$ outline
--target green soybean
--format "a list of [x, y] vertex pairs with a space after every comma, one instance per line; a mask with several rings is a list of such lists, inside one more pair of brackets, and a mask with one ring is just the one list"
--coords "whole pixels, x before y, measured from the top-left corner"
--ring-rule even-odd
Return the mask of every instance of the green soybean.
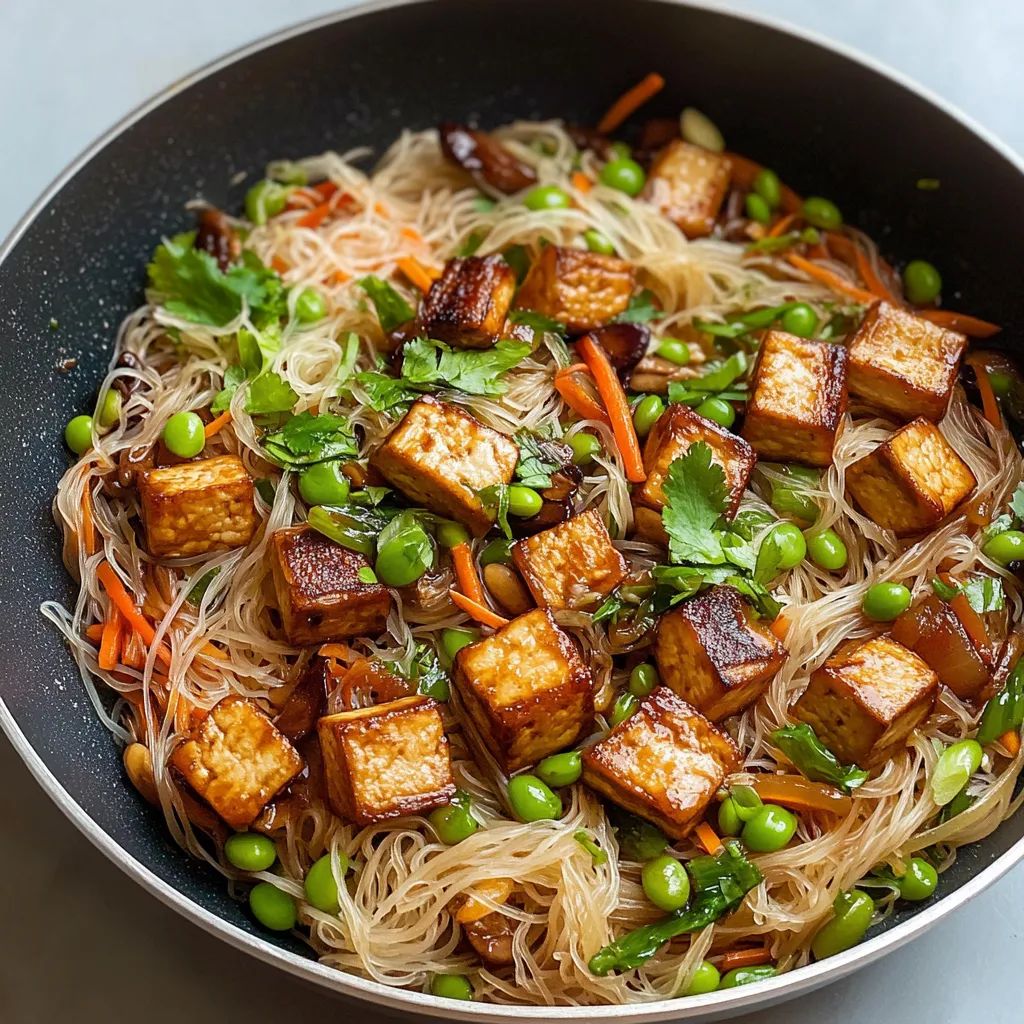
[[812, 307], [804, 303], [801, 303], [791, 307], [784, 313], [781, 319], [782, 329], [788, 333], [803, 338], [811, 338], [817, 329], [819, 322], [819, 317]]
[[706, 960], [702, 960], [682, 995], [689, 996], [705, 994], [715, 991], [719, 986], [721, 978], [720, 972], [715, 965]]
[[288, 931], [295, 927], [297, 919], [297, 905], [293, 897], [269, 882], [262, 882], [253, 887], [249, 894], [249, 906], [256, 919], [266, 928], [276, 931]]
[[665, 406], [662, 398], [654, 393], [643, 398], [636, 406], [633, 412], [633, 423], [638, 437], [645, 438], [665, 410]]
[[847, 565], [848, 553], [845, 544], [836, 532], [829, 528], [806, 537], [808, 555], [817, 566], [828, 571], [839, 571]]
[[938, 874], [933, 865], [923, 858], [917, 857], [911, 859], [907, 867], [907, 871], [899, 881], [900, 895], [908, 901], [919, 901], [929, 898], [934, 892], [937, 886]]
[[[336, 913], [340, 906], [338, 885], [332, 871], [331, 854], [326, 854], [313, 863], [308, 872], [304, 881], [304, 890], [308, 902], [317, 909], [327, 913]], [[348, 858], [344, 853], [340, 853], [339, 862], [342, 878], [347, 873], [349, 866]]]
[[594, 458], [602, 449], [601, 441], [593, 434], [583, 430], [572, 435], [566, 442], [571, 448], [573, 452], [572, 460], [575, 465], [583, 467], [591, 464]]
[[947, 746], [939, 757], [930, 783], [933, 800], [940, 806], [944, 806], [954, 799], [966, 786], [970, 778], [979, 769], [983, 756], [983, 749], [975, 739], [966, 739]]
[[108, 388], [104, 396], [103, 402], [97, 413], [96, 418], [100, 426], [104, 428], [110, 428], [119, 421], [122, 407], [122, 401], [119, 392], [113, 388]]
[[471, 983], [465, 975], [455, 974], [439, 974], [433, 976], [431, 980], [431, 993], [436, 997], [469, 1001], [473, 999], [473, 991]]
[[649, 900], [657, 907], [667, 912], [672, 912], [680, 909], [686, 905], [690, 894], [690, 881], [684, 865], [677, 859], [667, 853], [647, 862], [642, 869], [642, 886]]
[[1007, 530], [992, 537], [983, 545], [982, 552], [990, 559], [1002, 565], [1007, 565], [1024, 559], [1024, 532], [1016, 530]]
[[83, 455], [92, 445], [92, 417], [85, 415], [79, 415], [71, 419], [66, 426], [64, 434], [66, 445], [77, 455]]
[[736, 837], [740, 835], [743, 830], [745, 822], [740, 818], [734, 799], [730, 796], [725, 799], [718, 808], [718, 819], [719, 831], [725, 835]]
[[191, 458], [199, 454], [205, 446], [205, 430], [203, 422], [196, 413], [189, 411], [173, 414], [165, 424], [162, 435], [166, 447], [174, 454], [182, 458]]
[[655, 349], [656, 354], [678, 365], [687, 365], [690, 361], [690, 354], [689, 345], [683, 340], [671, 338], [664, 338]]
[[614, 245], [608, 237], [602, 232], [596, 229], [589, 229], [583, 233], [583, 237], [589, 250], [593, 252], [605, 255], [615, 255], [616, 251]]
[[751, 192], [746, 196], [745, 203], [745, 209], [748, 217], [753, 220], [763, 225], [769, 224], [772, 218], [772, 209], [768, 202], [760, 195], [755, 192]]
[[269, 869], [277, 859], [276, 845], [269, 837], [256, 833], [246, 832], [231, 835], [224, 844], [225, 857], [233, 866], [245, 871], [257, 871]]
[[892, 621], [909, 608], [912, 598], [911, 593], [906, 586], [893, 582], [883, 582], [874, 585], [867, 590], [862, 602], [862, 610], [865, 616], [877, 622]]
[[629, 718], [636, 712], [639, 707], [639, 699], [631, 693], [627, 692], [620, 695], [615, 702], [611, 711], [609, 719], [611, 727], [614, 728]]
[[306, 468], [300, 473], [298, 482], [299, 492], [304, 502], [311, 506], [320, 505], [328, 505], [337, 506], [345, 504], [348, 499], [350, 491], [350, 483], [343, 473], [340, 461], [334, 460], [315, 464]]
[[317, 322], [326, 315], [326, 303], [320, 292], [311, 288], [306, 288], [298, 296], [295, 306], [295, 315], [297, 320], [302, 323], [309, 324]]
[[819, 930], [812, 943], [812, 950], [816, 959], [820, 960], [844, 951], [860, 941], [870, 926], [874, 911], [874, 903], [870, 895], [861, 890], [852, 889], [839, 895], [833, 903], [834, 917]]
[[736, 416], [735, 411], [730, 403], [718, 397], [710, 397], [701, 402], [695, 410], [698, 414], [727, 429], [734, 424]]
[[439, 524], [436, 530], [436, 537], [438, 542], [443, 548], [450, 549], [462, 544], [470, 542], [470, 533], [460, 524], [453, 521], [444, 521]]
[[748, 848], [755, 852], [775, 852], [785, 847], [794, 836], [797, 826], [797, 817], [787, 809], [777, 805], [765, 804], [743, 826], [742, 835], [743, 841]]
[[248, 219], [258, 225], [265, 224], [268, 218], [282, 212], [286, 204], [290, 189], [268, 179], [264, 179], [253, 186], [247, 193], [245, 200], [245, 208]]
[[477, 630], [461, 628], [447, 628], [442, 631], [441, 640], [441, 650], [449, 664], [453, 663], [458, 652], [463, 648], [475, 642], [480, 639], [480, 634]]
[[780, 205], [782, 192], [780, 179], [777, 174], [769, 168], [763, 168], [755, 177], [752, 183], [752, 188], [773, 210]]
[[523, 200], [524, 205], [530, 210], [537, 211], [560, 209], [568, 208], [571, 204], [571, 200], [568, 194], [556, 186], [537, 186], [527, 193]]
[[660, 681], [658, 672], [654, 665], [647, 663], [643, 663], [634, 667], [630, 674], [628, 686], [629, 692], [639, 698], [645, 697], [653, 691]]
[[599, 179], [602, 184], [632, 196], [638, 195], [644, 187], [646, 180], [646, 175], [640, 164], [628, 157], [621, 157], [605, 164], [599, 174]]
[[570, 785], [578, 781], [582, 773], [582, 763], [580, 751], [568, 751], [549, 756], [540, 761], [535, 770], [538, 777], [546, 784], [551, 787], [562, 787]]
[[942, 279], [937, 269], [931, 264], [923, 260], [914, 260], [909, 263], [904, 270], [902, 276], [905, 295], [910, 302], [916, 305], [922, 305], [933, 302], [939, 295], [942, 289]]
[[561, 799], [541, 779], [532, 774], [516, 775], [508, 781], [508, 798], [515, 815], [525, 822], [554, 819], [560, 818], [562, 811]]
[[378, 550], [375, 563], [375, 572], [379, 580], [388, 586], [399, 587], [409, 585], [418, 579], [433, 565], [434, 553], [432, 542], [424, 529], [419, 524], [415, 524], [394, 536]]
[[520, 518], [529, 518], [540, 512], [544, 501], [541, 496], [535, 489], [519, 484], [512, 484], [508, 490], [508, 510], [510, 514]]
[[834, 230], [841, 226], [843, 222], [842, 214], [837, 206], [829, 200], [821, 197], [814, 196], [806, 198], [801, 209], [804, 217], [812, 226], [825, 230]]
[[772, 965], [760, 965], [759, 966], [735, 968], [723, 976], [719, 985], [719, 989], [726, 989], [759, 982], [776, 976], [778, 970]]
[[447, 845], [454, 845], [469, 837], [478, 829], [478, 823], [468, 808], [459, 803], [453, 803], [437, 808], [430, 813], [429, 820], [441, 842]]
[[769, 546], [769, 551], [773, 552], [771, 558], [779, 570], [788, 570], [794, 568], [802, 562], [807, 553], [807, 544], [802, 532], [794, 523], [780, 522], [767, 535], [762, 542], [762, 546]]

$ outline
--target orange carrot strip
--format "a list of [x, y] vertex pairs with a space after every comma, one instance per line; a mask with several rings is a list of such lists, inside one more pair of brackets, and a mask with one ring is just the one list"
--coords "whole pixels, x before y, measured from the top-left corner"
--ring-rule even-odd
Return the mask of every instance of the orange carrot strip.
[[405, 226], [400, 229], [401, 235], [408, 240], [418, 244], [423, 243], [423, 236], [415, 229], [409, 226]]
[[860, 303], [869, 304], [874, 302], [877, 298], [869, 291], [851, 285], [838, 275], [810, 260], [796, 254], [790, 254], [787, 258], [790, 263], [816, 280], [839, 292], [848, 296]]
[[577, 341], [577, 349], [593, 374], [596, 386], [607, 411], [615, 438], [624, 462], [625, 475], [630, 482], [640, 483], [646, 480], [639, 442], [623, 387], [604, 350], [590, 334]]
[[271, 258], [271, 266], [278, 274], [286, 274], [291, 268], [289, 264], [279, 256], [276, 255]]
[[321, 656], [327, 658], [333, 658], [339, 660], [344, 661], [350, 656], [351, 652], [350, 648], [346, 644], [340, 643], [325, 643], [319, 648], [317, 653]]
[[[890, 303], [898, 304], [897, 300], [890, 289], [877, 274], [863, 249], [860, 245], [854, 245], [854, 252], [857, 270], [867, 287], [877, 298]], [[830, 245], [833, 236], [829, 235]]]
[[98, 658], [99, 669], [111, 670], [116, 666], [120, 655], [123, 619], [115, 606], [110, 609], [110, 613], [103, 627]]
[[324, 201], [328, 199], [338, 191], [339, 186], [335, 183], [331, 181], [324, 181], [312, 187], [311, 191], [315, 192], [320, 199]]
[[91, 495], [87, 481], [83, 489], [82, 508], [82, 542], [87, 555], [93, 555], [97, 549]]
[[509, 878], [497, 878], [483, 881], [475, 885], [467, 891], [465, 901], [455, 914], [455, 920], [461, 924], [468, 924], [479, 920], [492, 912], [491, 907], [475, 897], [474, 892], [485, 896], [497, 904], [504, 904], [511, 895], [514, 889], [514, 881]]
[[207, 642], [198, 650], [198, 654], [222, 661], [230, 660], [229, 654], [220, 648], [216, 646], [211, 642]]
[[351, 279], [351, 275], [345, 271], [340, 269], [333, 272], [330, 279], [333, 283], [342, 284]]
[[410, 282], [424, 293], [428, 292], [434, 282], [440, 274], [432, 268], [425, 268], [414, 256], [403, 256], [396, 260], [397, 265]]
[[468, 597], [479, 604], [483, 605], [485, 599], [482, 584], [478, 575], [473, 558], [471, 546], [467, 543], [461, 543], [450, 549], [459, 585], [462, 592]]
[[990, 322], [968, 315], [947, 310], [933, 309], [915, 311], [917, 315], [941, 327], [960, 332], [972, 337], [985, 339], [993, 336], [1001, 330], [999, 326]]
[[145, 664], [145, 645], [138, 632], [133, 629], [128, 632], [124, 642], [121, 657], [122, 664], [129, 668], [142, 669]]
[[463, 611], [482, 624], [496, 629], [507, 625], [510, 620], [501, 616], [456, 590], [450, 589], [449, 594], [453, 602]]
[[225, 426], [231, 422], [232, 415], [229, 408], [209, 423], [205, 425], [204, 431], [207, 438], [214, 436]]
[[577, 378], [578, 374], [590, 375], [589, 368], [583, 362], [558, 371], [554, 379], [554, 386], [567, 405], [583, 419], [593, 419], [608, 423], [608, 416], [604, 409], [582, 385]]
[[[966, 594], [961, 591], [949, 603], [950, 607], [956, 615], [976, 650], [984, 657], [990, 654], [990, 642], [984, 622], [980, 615], [972, 608]], [[951, 575], [945, 572], [940, 572], [939, 577], [948, 586], [956, 586], [957, 582]]]
[[728, 951], [720, 957], [719, 970], [723, 973], [736, 968], [749, 967], [770, 963], [772, 959], [770, 951], [765, 947], [754, 947], [752, 948]]
[[[97, 576], [115, 605], [127, 621], [147, 645], [152, 646], [155, 640], [155, 630], [137, 607], [111, 566], [108, 562], [103, 562], [96, 570]], [[156, 649], [156, 656], [166, 664], [170, 665], [171, 655], [166, 646], [162, 645]]]
[[592, 189], [593, 185], [590, 179], [583, 172], [574, 172], [571, 179], [573, 187], [578, 191], [582, 193], [587, 193]]
[[598, 123], [597, 131], [605, 135], [615, 130], [634, 112], [663, 88], [665, 83], [664, 79], [659, 73], [649, 73], [642, 81], [630, 89], [615, 101]]
[[784, 612], [780, 612], [769, 628], [772, 634], [781, 641], [784, 641], [786, 635], [789, 627], [789, 622]]
[[705, 822], [702, 822], [695, 826], [694, 831], [697, 840], [708, 854], [713, 855], [717, 853], [722, 847], [722, 843], [712, 827]]
[[835, 787], [794, 775], [755, 775], [752, 787], [765, 803], [775, 803], [800, 810], [824, 811], [842, 817], [846, 816], [852, 808], [852, 799]]
[[334, 211], [334, 203], [329, 200], [316, 206], [295, 221], [296, 225], [300, 227], [314, 229], [320, 226]]
[[106, 624], [98, 623], [88, 626], [85, 632], [88, 640], [94, 644], [99, 644], [102, 638], [102, 634]]
[[[744, 191], [750, 191], [757, 176], [764, 168], [764, 166], [748, 158], [727, 150], [723, 155], [729, 159], [732, 167], [732, 185]], [[781, 195], [780, 208], [785, 214], [796, 214], [802, 212], [803, 200], [795, 191], [783, 184], [781, 188]]]
[[974, 369], [978, 388], [982, 398], [983, 410], [985, 417], [992, 426], [998, 429], [1002, 426], [999, 405], [988, 374], [988, 368], [983, 359], [973, 352], [966, 357], [965, 362]]
[[795, 213], [790, 213], [781, 217], [768, 231], [766, 237], [778, 237], [786, 233], [797, 219], [798, 215]]
[[1021, 744], [1020, 736], [1017, 730], [1010, 730], [999, 737], [998, 742], [1006, 749], [1011, 757], [1015, 757], [1020, 750]]

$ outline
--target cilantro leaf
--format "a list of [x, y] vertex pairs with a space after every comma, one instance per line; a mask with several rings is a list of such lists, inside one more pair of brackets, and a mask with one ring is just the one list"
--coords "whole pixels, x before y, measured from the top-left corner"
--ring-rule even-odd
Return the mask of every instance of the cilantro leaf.
[[497, 397], [505, 393], [509, 385], [500, 378], [529, 355], [532, 350], [531, 344], [501, 340], [492, 348], [484, 350], [442, 350], [437, 372], [441, 381], [451, 387], [469, 394]]
[[360, 582], [367, 585], [379, 582], [374, 570], [368, 566], [363, 566], [358, 570], [357, 577]]
[[943, 601], [950, 602], [962, 593], [966, 596], [970, 607], [979, 614], [1001, 610], [1004, 606], [1004, 592], [1001, 579], [991, 577], [978, 577], [971, 579], [964, 584], [948, 584], [938, 577], [933, 577], [931, 583], [934, 591]]
[[211, 413], [220, 414], [229, 408], [234, 395], [237, 389], [246, 378], [246, 374], [244, 368], [238, 365], [233, 365], [226, 369], [223, 376], [223, 388], [215, 397], [211, 405]]
[[242, 328], [238, 333], [237, 341], [240, 363], [249, 378], [254, 378], [268, 368], [272, 359], [281, 349], [280, 327], [276, 324], [271, 324], [261, 331], [255, 333]]
[[692, 444], [684, 456], [671, 462], [663, 487], [666, 502], [662, 515], [664, 527], [669, 537], [669, 552], [672, 562], [721, 563], [724, 559], [722, 544], [716, 530], [728, 505], [728, 492], [722, 467], [713, 461], [710, 445], [702, 441]]
[[394, 662], [390, 666], [396, 674], [415, 684], [417, 694], [430, 696], [439, 701], [448, 701], [450, 693], [450, 682], [448, 674], [441, 665], [435, 648], [425, 643], [418, 643], [410, 656], [406, 656]]
[[373, 275], [368, 275], [357, 282], [367, 293], [374, 305], [381, 328], [386, 334], [414, 318], [415, 313], [406, 300], [388, 283]]
[[561, 463], [553, 458], [548, 446], [527, 430], [520, 430], [514, 437], [520, 452], [515, 472], [517, 478], [523, 485], [541, 490], [552, 487], [551, 475], [561, 469]]
[[338, 382], [342, 390], [346, 390], [344, 386], [353, 378], [355, 364], [359, 355], [359, 336], [354, 332], [348, 332], [343, 343], [340, 338], [338, 342], [342, 348], [343, 353], [338, 372]]
[[158, 246], [148, 267], [150, 287], [167, 311], [190, 322], [211, 326], [222, 326], [234, 320], [241, 312], [244, 304], [254, 313], [262, 313], [268, 321], [281, 317], [286, 310], [286, 289], [278, 274], [264, 265], [255, 254], [247, 250], [243, 251], [241, 262], [221, 271], [211, 253], [194, 248], [195, 231], [177, 235]]
[[287, 469], [311, 465], [325, 460], [356, 456], [358, 447], [346, 420], [340, 417], [327, 414], [316, 416], [307, 410], [288, 420], [282, 428], [264, 438], [262, 444], [267, 457], [276, 464]]
[[404, 404], [410, 403], [419, 398], [422, 392], [420, 389], [413, 387], [403, 380], [378, 371], [365, 371], [356, 375], [355, 379], [362, 387], [366, 393], [367, 399], [366, 403], [374, 410], [380, 412], [389, 412]]
[[656, 319], [664, 318], [665, 314], [658, 306], [654, 293], [648, 289], [644, 289], [639, 293], [631, 297], [627, 309], [614, 318], [612, 322], [623, 323], [646, 323]]
[[769, 621], [774, 621], [782, 610], [782, 604], [777, 601], [769, 590], [759, 581], [746, 576], [733, 575], [726, 582], [735, 588], [750, 601], [756, 613]]
[[538, 333], [550, 333], [564, 339], [568, 336], [567, 328], [563, 323], [542, 313], [527, 309], [515, 309], [509, 312], [507, 319], [509, 323], [526, 326]]
[[269, 372], [259, 376], [250, 383], [246, 400], [246, 412], [252, 415], [290, 412], [298, 399], [298, 394], [277, 373]]
[[509, 484], [494, 484], [475, 492], [486, 511], [494, 515], [496, 523], [500, 526], [506, 538], [511, 539], [512, 533], [508, 521], [509, 491]]
[[1018, 520], [1024, 520], [1024, 483], [1020, 483], [1015, 490], [1010, 503], [1011, 510]]

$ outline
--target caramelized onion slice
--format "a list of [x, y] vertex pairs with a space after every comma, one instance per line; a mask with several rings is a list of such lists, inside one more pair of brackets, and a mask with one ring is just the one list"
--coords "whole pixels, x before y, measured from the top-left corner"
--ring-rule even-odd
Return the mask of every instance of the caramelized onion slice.
[[597, 340], [601, 347], [607, 354], [611, 363], [621, 378], [626, 379], [629, 373], [644, 357], [650, 342], [651, 333], [647, 325], [631, 323], [612, 323], [591, 332], [591, 336]]
[[502, 143], [485, 132], [468, 128], [453, 122], [444, 122], [439, 131], [441, 148], [446, 158], [470, 173], [476, 179], [483, 182], [504, 193], [513, 193], [536, 184], [537, 179], [532, 169], [515, 157]]

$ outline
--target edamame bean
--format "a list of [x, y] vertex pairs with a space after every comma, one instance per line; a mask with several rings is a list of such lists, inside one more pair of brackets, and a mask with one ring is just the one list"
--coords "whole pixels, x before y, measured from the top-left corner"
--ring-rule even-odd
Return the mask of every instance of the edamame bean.
[[121, 412], [122, 402], [119, 392], [113, 388], [109, 388], [105, 394], [103, 402], [97, 414], [97, 419], [100, 426], [104, 428], [110, 428], [119, 421]]
[[508, 564], [512, 561], [509, 547], [515, 542], [507, 539], [495, 539], [487, 544], [482, 551], [479, 558], [481, 568], [493, 563]]
[[326, 306], [324, 298], [319, 291], [311, 288], [306, 288], [299, 295], [296, 301], [295, 310], [296, 319], [301, 323], [308, 324], [314, 323], [322, 319], [326, 314]]
[[512, 484], [508, 490], [508, 510], [510, 514], [520, 518], [529, 518], [539, 513], [543, 505], [543, 500], [540, 494], [532, 488], [519, 484]]
[[659, 674], [655, 666], [650, 663], [643, 663], [634, 667], [630, 674], [628, 686], [630, 693], [639, 698], [647, 696], [660, 682]]
[[608, 237], [602, 232], [596, 229], [589, 229], [583, 233], [583, 237], [589, 250], [596, 253], [607, 255], [615, 255], [616, 251], [614, 245]]
[[627, 692], [620, 695], [615, 702], [609, 716], [610, 724], [613, 729], [633, 715], [639, 707], [639, 701], [637, 697], [631, 693]]
[[754, 852], [775, 852], [785, 847], [794, 836], [797, 826], [797, 817], [787, 809], [778, 805], [765, 804], [743, 825], [742, 838], [746, 846]]
[[508, 798], [514, 812], [523, 822], [529, 822], [560, 818], [562, 811], [561, 799], [541, 779], [532, 774], [516, 775], [508, 781]]
[[350, 482], [344, 474], [339, 459], [315, 464], [306, 468], [300, 473], [298, 484], [300, 496], [309, 506], [324, 505], [342, 506], [348, 499], [350, 491]]
[[904, 585], [893, 582], [883, 582], [874, 585], [867, 590], [862, 602], [862, 610], [865, 616], [877, 622], [893, 621], [910, 606], [912, 598], [910, 591]]
[[976, 739], [966, 739], [949, 745], [940, 755], [931, 779], [931, 790], [934, 801], [941, 807], [949, 803], [964, 789], [971, 777], [979, 768], [983, 757], [983, 749]]
[[762, 197], [772, 210], [778, 207], [781, 201], [781, 183], [776, 173], [768, 168], [763, 168], [755, 177], [752, 183], [752, 187], [755, 193]]
[[702, 401], [695, 409], [698, 414], [727, 429], [731, 427], [735, 421], [736, 415], [732, 405], [723, 399], [716, 397], [711, 397]]
[[833, 202], [821, 197], [812, 196], [805, 199], [802, 208], [803, 217], [813, 226], [825, 230], [834, 230], [841, 226], [843, 220], [841, 212]]
[[1024, 532], [1016, 530], [1007, 530], [992, 537], [982, 546], [983, 553], [992, 560], [1002, 565], [1008, 565], [1014, 562], [1024, 559]]
[[689, 345], [683, 340], [672, 338], [665, 338], [657, 345], [656, 354], [678, 365], [687, 365], [690, 360]]
[[605, 164], [599, 175], [599, 180], [605, 185], [623, 192], [631, 196], [637, 196], [645, 186], [646, 176], [642, 167], [635, 161], [627, 157], [621, 157]]
[[723, 834], [734, 837], [739, 836], [743, 830], [744, 824], [739, 815], [735, 801], [730, 795], [719, 805], [718, 816], [719, 831]]
[[462, 544], [470, 542], [470, 533], [461, 524], [453, 521], [446, 521], [439, 524], [436, 531], [436, 537], [438, 542], [443, 548], [450, 549]]
[[923, 305], [934, 301], [941, 294], [942, 284], [942, 279], [937, 269], [931, 264], [923, 260], [916, 260], [909, 262], [902, 274], [904, 291], [908, 300], [915, 305]]
[[718, 989], [721, 978], [720, 972], [715, 965], [704, 959], [698, 966], [695, 972], [683, 994], [689, 996], [709, 993]]
[[786, 332], [802, 338], [811, 338], [817, 329], [819, 322], [819, 317], [811, 306], [801, 303], [793, 306], [784, 313], [781, 320], [782, 329]]
[[775, 552], [773, 560], [779, 570], [788, 570], [794, 568], [802, 562], [807, 553], [807, 544], [802, 532], [794, 523], [780, 522], [768, 534], [761, 543], [770, 546]]
[[290, 190], [276, 182], [265, 179], [252, 186], [247, 193], [245, 201], [245, 208], [248, 219], [258, 225], [265, 224], [268, 218], [282, 212], [287, 202], [287, 198]]
[[571, 200], [568, 194], [556, 186], [537, 186], [525, 195], [523, 202], [529, 210], [538, 211], [568, 208], [571, 204]]
[[439, 974], [432, 977], [431, 984], [431, 993], [435, 996], [443, 998], [462, 1000], [473, 1000], [473, 994], [472, 986], [467, 976], [456, 974]]
[[480, 639], [480, 635], [477, 630], [461, 628], [447, 628], [442, 631], [441, 640], [441, 649], [449, 664], [453, 663], [458, 652], [463, 648]]
[[735, 968], [723, 976], [719, 985], [719, 989], [726, 989], [758, 982], [773, 977], [777, 974], [777, 969], [770, 965], [759, 965], [759, 966]]
[[664, 854], [647, 862], [642, 869], [642, 885], [645, 893], [653, 904], [666, 912], [670, 912], [680, 909], [686, 905], [690, 894], [690, 880], [683, 864], [672, 855]]
[[432, 542], [424, 529], [416, 523], [392, 538], [378, 550], [375, 563], [375, 572], [379, 580], [388, 586], [399, 587], [409, 585], [417, 580], [432, 566], [434, 554]]
[[755, 192], [751, 192], [746, 196], [745, 203], [745, 208], [748, 218], [766, 226], [772, 220], [772, 209], [768, 202], [760, 195]]
[[288, 931], [295, 927], [297, 916], [297, 906], [292, 896], [268, 882], [262, 882], [253, 887], [249, 894], [249, 906], [256, 919], [266, 928], [276, 931]]
[[536, 774], [544, 783], [551, 787], [562, 787], [574, 784], [581, 776], [582, 772], [581, 751], [568, 751], [549, 756], [541, 761], [536, 768]]
[[[336, 913], [339, 908], [339, 889], [332, 870], [331, 854], [325, 854], [312, 864], [304, 881], [304, 889], [308, 902], [317, 909], [327, 913]], [[339, 857], [342, 878], [347, 873], [349, 866], [348, 857], [340, 852]]]
[[634, 427], [639, 438], [645, 438], [652, 428], [654, 424], [663, 413], [665, 409], [664, 403], [660, 396], [655, 394], [649, 394], [636, 404], [633, 414]]
[[92, 445], [92, 417], [85, 415], [79, 415], [71, 419], [66, 426], [64, 435], [67, 446], [77, 455], [83, 455]]
[[829, 528], [806, 537], [808, 555], [817, 566], [828, 571], [838, 571], [845, 567], [848, 557], [847, 549], [844, 543], [837, 533]]
[[458, 803], [453, 803], [437, 808], [430, 813], [429, 820], [440, 841], [447, 845], [454, 845], [469, 837], [478, 829], [478, 823], [468, 808]]
[[872, 897], [862, 890], [852, 889], [837, 896], [833, 906], [835, 916], [818, 931], [812, 943], [812, 950], [816, 959], [823, 959], [850, 948], [861, 940], [870, 926], [874, 910]]
[[245, 871], [257, 871], [269, 869], [277, 859], [276, 846], [270, 838], [258, 833], [246, 832], [231, 835], [224, 844], [225, 857], [233, 866]]
[[593, 461], [594, 456], [601, 452], [602, 446], [600, 440], [593, 434], [585, 431], [581, 431], [569, 437], [567, 441], [573, 452], [572, 460], [574, 464], [581, 467], [590, 465]]
[[908, 864], [906, 873], [899, 881], [900, 895], [908, 901], [919, 901], [929, 898], [935, 891], [938, 880], [938, 874], [933, 865], [923, 858], [915, 857]]
[[199, 454], [205, 446], [205, 430], [203, 422], [194, 411], [178, 412], [170, 417], [164, 427], [162, 435], [166, 447], [174, 454], [182, 458], [191, 458]]

